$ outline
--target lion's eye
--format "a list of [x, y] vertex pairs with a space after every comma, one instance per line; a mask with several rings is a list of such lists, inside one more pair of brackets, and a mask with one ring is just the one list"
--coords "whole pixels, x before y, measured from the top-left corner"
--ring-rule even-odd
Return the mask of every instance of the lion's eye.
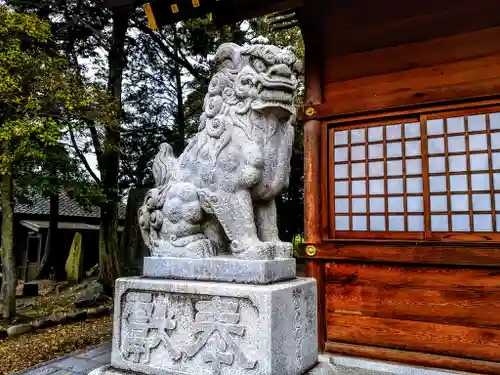
[[255, 66], [256, 71], [260, 73], [266, 71], [267, 69], [266, 65], [263, 61], [259, 59], [255, 59], [253, 62], [254, 68]]

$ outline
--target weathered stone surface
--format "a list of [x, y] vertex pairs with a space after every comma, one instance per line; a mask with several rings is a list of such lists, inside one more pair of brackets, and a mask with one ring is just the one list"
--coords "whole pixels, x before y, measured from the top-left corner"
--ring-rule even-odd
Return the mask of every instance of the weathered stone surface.
[[244, 283], [263, 284], [267, 284], [279, 281], [292, 280], [296, 275], [296, 264], [295, 259], [251, 260], [243, 260], [230, 256], [220, 256], [216, 257], [201, 259], [154, 257], [148, 257], [144, 259], [144, 276], [149, 277], [159, 277], [172, 279], [189, 280], [219, 281]]
[[[304, 373], [304, 375], [348, 375], [344, 372], [341, 372], [333, 365], [326, 363], [320, 362], [310, 370]], [[89, 373], [89, 375], [132, 375], [128, 372], [126, 372], [110, 365], [108, 365], [95, 370]], [[357, 374], [356, 372], [352, 372], [349, 374]]]
[[290, 161], [294, 136], [293, 123], [296, 117], [294, 101], [303, 64], [288, 50], [268, 45], [253, 45], [241, 47], [231, 42], [220, 46], [214, 58], [216, 68], [206, 95], [198, 131], [179, 158], [175, 158], [171, 146], [163, 144], [152, 165], [156, 187], [147, 193], [144, 205], [139, 211], [139, 221], [143, 237], [153, 256], [200, 258], [206, 258], [229, 252], [242, 259], [292, 258], [292, 244], [281, 242], [278, 235], [275, 198], [289, 183]]
[[21, 335], [32, 331], [33, 327], [29, 324], [18, 324], [20, 325], [15, 325], [8, 327], [7, 332], [7, 333], [9, 337], [13, 337]]
[[113, 334], [112, 365], [117, 368], [152, 375], [190, 374], [197, 375], [301, 375], [317, 363], [317, 350], [316, 283], [314, 279], [303, 278], [269, 285], [253, 285], [192, 281], [129, 278], [118, 280], [116, 285], [115, 310]]

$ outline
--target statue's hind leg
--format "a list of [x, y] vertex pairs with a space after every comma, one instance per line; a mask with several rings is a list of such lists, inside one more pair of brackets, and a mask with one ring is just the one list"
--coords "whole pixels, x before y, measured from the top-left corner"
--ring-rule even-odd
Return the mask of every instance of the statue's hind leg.
[[274, 258], [274, 243], [268, 242], [263, 242], [259, 239], [256, 226], [252, 201], [249, 191], [245, 190], [241, 190], [234, 193], [219, 191], [206, 198], [210, 200], [210, 204], [215, 215], [221, 224], [227, 236], [231, 242], [230, 249], [234, 256], [244, 259], [270, 259]]

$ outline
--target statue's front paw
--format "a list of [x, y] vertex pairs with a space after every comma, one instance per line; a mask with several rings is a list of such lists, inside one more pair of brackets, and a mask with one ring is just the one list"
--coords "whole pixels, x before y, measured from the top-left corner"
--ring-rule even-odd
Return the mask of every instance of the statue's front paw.
[[263, 242], [257, 241], [253, 242], [249, 242], [238, 240], [234, 240], [231, 244], [231, 249], [234, 256], [241, 259], [255, 260], [272, 259], [274, 258], [275, 248], [274, 243], [268, 242]]
[[276, 258], [289, 259], [293, 257], [293, 245], [287, 242], [283, 242], [279, 241], [281, 242], [275, 242], [275, 256]]

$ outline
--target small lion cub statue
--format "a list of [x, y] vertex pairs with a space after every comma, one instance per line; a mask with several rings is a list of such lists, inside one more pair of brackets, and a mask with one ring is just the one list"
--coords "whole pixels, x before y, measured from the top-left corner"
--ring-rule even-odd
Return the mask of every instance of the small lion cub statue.
[[294, 131], [292, 124], [295, 120], [296, 110], [294, 104], [302, 71], [302, 63], [288, 50], [268, 45], [252, 45], [243, 47], [230, 43], [221, 45], [215, 56], [216, 71], [210, 81], [197, 134], [193, 137], [180, 157], [176, 159], [169, 144], [162, 144], [153, 164], [153, 171], [156, 187], [149, 191], [139, 212], [139, 222], [145, 243], [151, 250], [152, 256], [201, 258], [233, 253], [236, 258], [259, 260], [292, 257], [292, 244], [279, 241], [275, 197], [288, 186]]

